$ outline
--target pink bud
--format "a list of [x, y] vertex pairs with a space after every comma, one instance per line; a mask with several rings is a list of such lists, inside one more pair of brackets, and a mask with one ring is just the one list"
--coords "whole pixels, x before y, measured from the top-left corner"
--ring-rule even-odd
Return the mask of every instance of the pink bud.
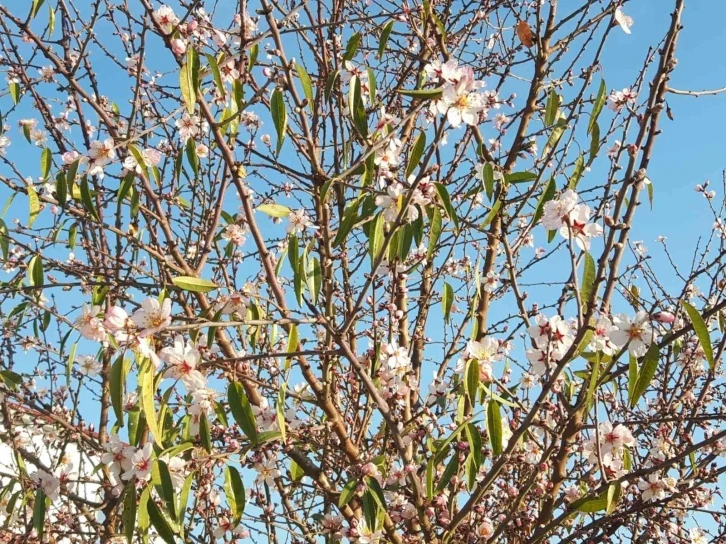
[[185, 41], [181, 39], [173, 39], [172, 42], [172, 51], [177, 55], [183, 55], [186, 51], [187, 45]]
[[652, 320], [661, 323], [670, 324], [675, 321], [675, 315], [670, 312], [666, 311], [662, 311], [656, 313], [651, 316]]
[[263, 70], [263, 75], [268, 78], [272, 76], [272, 72], [273, 73], [271, 69], [267, 67], [266, 66]]

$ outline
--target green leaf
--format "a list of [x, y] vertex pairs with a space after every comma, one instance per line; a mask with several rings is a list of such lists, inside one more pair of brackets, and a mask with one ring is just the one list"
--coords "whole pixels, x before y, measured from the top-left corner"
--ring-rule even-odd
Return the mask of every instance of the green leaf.
[[340, 72], [341, 71], [337, 70], [330, 74], [327, 79], [325, 88], [324, 93], [325, 101], [329, 102], [337, 80], [340, 76]]
[[447, 465], [437, 486], [438, 491], [442, 491], [451, 484], [451, 481], [454, 475], [458, 472], [459, 466], [459, 457], [456, 451]]
[[301, 481], [305, 475], [304, 471], [300, 465], [293, 460], [291, 460], [290, 465], [290, 472], [292, 481], [297, 482]]
[[312, 83], [309, 75], [304, 67], [300, 64], [296, 62], [296, 70], [302, 86], [304, 94], [308, 101], [308, 106], [312, 113], [314, 106], [314, 97]]
[[683, 300], [682, 304], [687, 313], [704, 352], [704, 354], [711, 370], [715, 370], [715, 361], [709, 332], [706, 324], [700, 313], [691, 305]]
[[147, 360], [142, 368], [139, 378], [141, 385], [141, 407], [146, 420], [147, 425], [156, 443], [160, 445], [163, 445], [162, 436], [158, 424], [154, 399], [155, 389], [155, 377], [153, 365]]
[[243, 482], [239, 472], [235, 467], [228, 465], [225, 469], [225, 474], [224, 489], [228, 504], [233, 517], [232, 523], [235, 525], [239, 523], [244, 511], [246, 503], [246, 496]]
[[411, 150], [408, 163], [405, 172], [405, 178], [408, 179], [417, 167], [425, 149], [426, 143], [426, 137], [425, 132], [422, 131], [416, 140]]
[[349, 110], [355, 126], [358, 131], [364, 138], [367, 137], [368, 133], [367, 119], [365, 107], [362, 98], [362, 85], [359, 77], [355, 76], [350, 80], [349, 105]]
[[350, 61], [355, 55], [361, 43], [362, 39], [360, 33], [354, 33], [349, 40], [346, 46], [346, 49], [343, 56], [343, 61]]
[[287, 384], [283, 383], [279, 388], [277, 402], [276, 406], [278, 426], [279, 426], [281, 436], [281, 440], [284, 442], [286, 439], [286, 430], [285, 407], [285, 397]]
[[592, 111], [589, 122], [588, 127], [587, 133], [589, 134], [593, 129], [597, 123], [597, 120], [601, 112], [606, 100], [606, 84], [603, 78], [600, 84], [599, 89], [594, 102]]
[[427, 254], [427, 260], [431, 259], [436, 251], [439, 238], [442, 231], [442, 218], [441, 213], [438, 207], [434, 206], [432, 210], [431, 225], [429, 235], [429, 244]]
[[489, 435], [492, 448], [494, 455], [500, 455], [503, 450], [503, 436], [502, 421], [499, 404], [496, 400], [492, 399], [488, 402], [487, 411], [487, 428]]
[[205, 413], [201, 413], [199, 420], [199, 434], [202, 445], [207, 453], [211, 453], [212, 451], [211, 433], [208, 419]]
[[218, 287], [214, 282], [205, 279], [188, 276], [180, 276], [178, 277], [172, 278], [172, 283], [183, 290], [192, 292], [205, 293], [217, 289]]
[[38, 255], [34, 255], [29, 262], [27, 272], [28, 279], [30, 286], [42, 286], [44, 283], [44, 271], [42, 262], [42, 258]]
[[592, 163], [596, 157], [599, 150], [600, 142], [600, 130], [599, 126], [596, 122], [592, 128], [591, 135], [591, 139], [589, 153], [588, 164]]
[[195, 142], [193, 138], [189, 138], [185, 146], [185, 150], [188, 161], [196, 178], [199, 172], [199, 156], [198, 158]]
[[248, 71], [251, 71], [255, 65], [259, 54], [259, 43], [255, 43], [250, 50], [249, 56], [248, 67]]
[[152, 524], [161, 538], [168, 544], [175, 544], [174, 531], [171, 525], [159, 509], [152, 498], [147, 499], [147, 510], [151, 524]]
[[580, 294], [582, 305], [584, 310], [592, 296], [596, 278], [596, 266], [593, 257], [588, 252], [584, 252], [584, 264], [583, 273], [580, 286]]
[[456, 231], [458, 231], [458, 217], [452, 204], [452, 202], [447, 189], [444, 184], [436, 182], [435, 185], [438, 196], [449, 218], [453, 223]]
[[449, 322], [451, 310], [454, 298], [454, 292], [453, 288], [449, 283], [445, 283], [442, 298], [442, 303], [444, 314], [444, 321]]
[[137, 504], [136, 488], [134, 482], [127, 484], [124, 495], [122, 518], [123, 531], [128, 543], [131, 544], [136, 524]]
[[36, 492], [32, 519], [33, 525], [39, 539], [42, 541], [43, 536], [46, 511], [46, 496], [43, 490], [40, 487]]
[[402, 95], [411, 97], [416, 99], [425, 100], [431, 100], [440, 98], [443, 92], [443, 87], [432, 89], [425, 89], [403, 90], [398, 90], [397, 92]]
[[[635, 407], [640, 398], [648, 388], [656, 372], [659, 360], [659, 351], [658, 344], [654, 341], [651, 345], [643, 358], [641, 366], [637, 376], [637, 380], [632, 389], [632, 393], [630, 399], [630, 403], [631, 407]], [[632, 378], [632, 372], [630, 377]]]
[[81, 199], [85, 207], [93, 217], [94, 219], [99, 220], [99, 216], [92, 198], [87, 178], [84, 177], [81, 183], [80, 192], [81, 190]]
[[483, 183], [489, 201], [493, 200], [494, 190], [494, 169], [492, 163], [486, 163], [483, 167], [482, 171], [482, 175]]
[[466, 394], [472, 406], [476, 406], [476, 400], [480, 382], [480, 365], [476, 359], [469, 359], [466, 366], [465, 385]]
[[546, 104], [545, 117], [545, 125], [548, 127], [554, 124], [555, 120], [556, 120], [560, 101], [560, 98], [554, 88], [552, 88], [549, 94], [548, 99]]
[[11, 96], [14, 105], [18, 105], [20, 98], [20, 85], [16, 82], [11, 82], [9, 85], [9, 92]]
[[253, 445], [257, 445], [258, 436], [255, 418], [246, 394], [241, 384], [237, 383], [230, 383], [228, 390], [228, 399], [230, 410], [236, 422]]
[[277, 140], [276, 153], [279, 154], [285, 138], [287, 123], [287, 117], [286, 106], [283, 97], [282, 91], [280, 88], [276, 88], [273, 92], [270, 101], [270, 112], [277, 135]]
[[434, 496], [434, 479], [436, 468], [433, 457], [427, 462], [426, 477], [426, 496], [428, 500], [432, 500]]
[[378, 55], [378, 59], [381, 60], [384, 53], [393, 27], [394, 21], [390, 19], [384, 26], [381, 33], [379, 44]]
[[568, 187], [570, 189], [575, 190], [579, 181], [583, 174], [585, 165], [584, 160], [584, 154], [580, 153], [575, 163], [572, 174], [569, 180]]
[[508, 183], [522, 183], [532, 181], [538, 178], [538, 174], [531, 172], [517, 172], [515, 173], [508, 174], [504, 177]]
[[255, 209], [264, 213], [272, 217], [279, 218], [286, 218], [291, 213], [291, 209], [286, 206], [277, 204], [262, 204]]
[[307, 280], [308, 289], [311, 295], [313, 304], [317, 304], [322, 283], [322, 276], [320, 264], [318, 258], [313, 257], [308, 261]]
[[32, 6], [31, 7], [30, 18], [33, 19], [36, 17], [40, 9], [44, 3], [44, 0], [33, 0]]
[[125, 379], [125, 365], [123, 354], [116, 359], [111, 368], [110, 379], [109, 378], [111, 400], [115, 415], [120, 426], [123, 426], [123, 402]]
[[[186, 103], [187, 112], [191, 115], [194, 113], [196, 100], [196, 88], [193, 83], [191, 70], [187, 62], [181, 66], [180, 72], [180, 89], [185, 105]], [[190, 50], [194, 50], [191, 47]]]
[[162, 498], [166, 504], [167, 510], [173, 520], [177, 519], [175, 495], [174, 489], [168, 465], [163, 461], [157, 459], [157, 469], [159, 474], [161, 493]]
[[370, 230], [369, 241], [369, 249], [372, 266], [374, 266], [376, 261], [380, 254], [382, 249], [385, 237], [384, 231], [385, 221], [382, 213], [379, 213], [374, 220]]
[[28, 226], [31, 227], [35, 221], [40, 211], [40, 201], [37, 193], [35, 189], [32, 185], [28, 185], [27, 190], [29, 201], [29, 219]]
[[354, 497], [356, 489], [358, 485], [359, 480], [355, 478], [345, 484], [345, 485], [341, 491], [338, 502], [338, 507], [343, 508]]
[[375, 478], [368, 476], [365, 479], [365, 483], [373, 498], [380, 508], [381, 510], [385, 511], [387, 510], [383, 491], [378, 482]]
[[212, 72], [215, 83], [217, 87], [219, 93], [222, 98], [225, 98], [226, 92], [217, 60], [213, 55], [209, 54], [205, 54], [205, 56]]
[[41, 177], [46, 180], [50, 176], [50, 172], [52, 164], [52, 157], [50, 148], [45, 148], [41, 154]]
[[652, 182], [647, 184], [647, 189], [650, 207], [651, 211], [653, 209], [654, 191], [653, 183]]

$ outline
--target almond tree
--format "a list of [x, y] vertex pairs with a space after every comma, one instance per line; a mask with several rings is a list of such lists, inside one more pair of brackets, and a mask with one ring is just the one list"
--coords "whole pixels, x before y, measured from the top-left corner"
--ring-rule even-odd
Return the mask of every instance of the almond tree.
[[172, 542], [375, 543], [715, 542], [726, 537], [719, 486], [726, 464], [722, 362], [724, 346], [724, 203], [710, 187], [698, 186], [715, 227], [692, 248], [692, 260], [678, 263], [663, 238], [656, 261], [630, 236], [634, 221], [655, 201], [648, 166], [665, 117], [694, 91], [672, 89], [684, 0], [653, 3], [653, 9], [672, 9], [669, 27], [645, 57], [614, 66], [633, 81], [622, 91], [607, 86], [601, 61], [614, 34], [638, 32], [619, 1], [522, 0], [381, 2], [180, 1], [164, 6], [148, 0], [37, 0], [0, 4], [1, 62], [8, 84], [1, 103], [0, 177], [6, 202], [0, 224], [4, 276], [0, 291], [3, 336], [0, 345], [0, 532], [5, 542]]

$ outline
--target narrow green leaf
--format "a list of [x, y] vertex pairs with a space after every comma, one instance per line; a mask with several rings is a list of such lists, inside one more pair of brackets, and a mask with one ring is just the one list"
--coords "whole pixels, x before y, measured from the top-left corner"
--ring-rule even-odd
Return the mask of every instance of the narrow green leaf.
[[290, 472], [292, 481], [297, 482], [301, 481], [305, 474], [303, 469], [293, 460], [291, 460], [290, 465]]
[[493, 164], [489, 163], [485, 163], [483, 167], [482, 174], [482, 178], [485, 190], [489, 201], [493, 200], [494, 190], [494, 182], [495, 184]]
[[373, 221], [370, 232], [369, 241], [369, 249], [372, 266], [373, 266], [381, 251], [385, 237], [384, 229], [385, 221], [382, 213], [379, 213]]
[[109, 379], [112, 404], [117, 421], [121, 427], [123, 424], [123, 403], [125, 380], [124, 358], [122, 354], [116, 360], [111, 367], [110, 380]]
[[441, 213], [438, 207], [434, 205], [432, 213], [430, 230], [429, 235], [429, 244], [427, 254], [427, 260], [431, 259], [436, 251], [439, 238], [442, 231], [442, 218]]
[[140, 373], [139, 379], [141, 383], [141, 405], [146, 421], [148, 427], [156, 443], [160, 445], [163, 444], [162, 436], [158, 425], [154, 398], [155, 392], [155, 377], [153, 365], [148, 361], [146, 361]]
[[532, 181], [538, 178], [537, 173], [529, 172], [517, 172], [506, 175], [505, 178], [508, 183], [522, 183]]
[[221, 74], [217, 60], [213, 55], [209, 54], [205, 54], [206, 59], [210, 67], [219, 95], [224, 99], [226, 95], [226, 91], [222, 79]]
[[551, 178], [548, 183], [545, 189], [542, 193], [539, 200], [533, 219], [533, 225], [537, 225], [543, 215], [544, 209], [544, 205], [548, 202], [554, 198], [557, 189], [555, 179]]
[[313, 111], [314, 107], [314, 97], [312, 83], [310, 77], [305, 68], [301, 64], [297, 63], [296, 66], [296, 70], [302, 86], [304, 94], [308, 101], [308, 106], [311, 112]]
[[280, 88], [276, 88], [273, 92], [270, 101], [270, 109], [271, 115], [277, 134], [277, 140], [276, 153], [279, 154], [285, 138], [287, 123], [287, 117], [286, 106], [283, 97], [282, 91]]
[[403, 90], [398, 90], [397, 92], [402, 95], [411, 97], [416, 99], [425, 100], [431, 100], [440, 98], [443, 92], [443, 87], [432, 89], [425, 89]]
[[466, 366], [465, 385], [466, 394], [472, 406], [476, 406], [477, 391], [478, 393], [480, 382], [480, 365], [476, 359], [469, 359]]
[[545, 125], [548, 127], [553, 125], [557, 117], [560, 100], [561, 99], [553, 87], [549, 94], [548, 99], [546, 104], [545, 117]]
[[30, 17], [32, 19], [34, 19], [37, 15], [45, 0], [33, 0], [31, 8]]
[[405, 176], [407, 180], [417, 167], [425, 149], [426, 143], [426, 137], [425, 132], [422, 131], [416, 140], [411, 150], [408, 163], [406, 167]]
[[386, 23], [382, 29], [379, 44], [378, 55], [378, 59], [381, 60], [384, 53], [393, 27], [394, 22], [395, 21], [391, 20]]
[[325, 101], [329, 102], [336, 83], [340, 76], [340, 72], [341, 71], [337, 70], [330, 74], [326, 82], [324, 93]]
[[272, 217], [279, 218], [286, 218], [291, 213], [291, 209], [286, 206], [277, 204], [262, 204], [257, 207], [256, 210], [264, 213]]
[[28, 226], [31, 227], [35, 221], [40, 211], [40, 201], [37, 193], [35, 189], [32, 185], [27, 185], [27, 190], [29, 201], [29, 219]]
[[42, 286], [44, 283], [44, 271], [42, 262], [42, 258], [38, 255], [34, 255], [29, 262], [27, 272], [28, 279], [30, 286]]
[[172, 278], [172, 283], [181, 289], [186, 291], [204, 293], [217, 289], [218, 287], [214, 282], [205, 279], [192, 277], [193, 276], [181, 276]]
[[453, 288], [449, 283], [445, 283], [442, 298], [442, 303], [444, 314], [444, 319], [447, 323], [450, 318], [451, 309], [453, 304], [454, 296], [454, 292]]
[[99, 216], [92, 198], [87, 178], [84, 177], [81, 183], [80, 192], [81, 190], [81, 199], [85, 207], [93, 217], [94, 219], [99, 220]]
[[582, 304], [584, 309], [592, 297], [596, 278], [596, 266], [593, 257], [588, 252], [584, 252], [584, 264], [583, 273], [580, 285], [580, 295]]
[[41, 154], [41, 177], [47, 180], [50, 175], [50, 172], [52, 164], [52, 157], [50, 148], [45, 148]]
[[228, 504], [233, 517], [232, 523], [235, 525], [239, 523], [244, 511], [246, 503], [246, 496], [243, 482], [239, 472], [234, 466], [228, 465], [225, 469], [225, 474], [224, 489]]
[[349, 40], [346, 47], [343, 57], [343, 61], [350, 61], [355, 55], [361, 43], [362, 38], [360, 33], [354, 33]]
[[502, 421], [499, 404], [495, 399], [490, 399], [487, 408], [487, 428], [489, 435], [492, 448], [494, 455], [500, 455], [503, 450], [503, 436]]
[[122, 518], [122, 523], [124, 534], [126, 537], [128, 544], [131, 544], [133, 539], [136, 524], [137, 508], [137, 500], [135, 484], [134, 482], [127, 484], [124, 495]]
[[188, 112], [191, 116], [194, 113], [196, 100], [196, 90], [192, 82], [191, 70], [186, 62], [180, 69], [180, 91]]
[[435, 185], [438, 196], [449, 218], [453, 223], [456, 231], [458, 231], [458, 217], [453, 206], [450, 196], [444, 184], [436, 182]]
[[32, 522], [38, 538], [42, 541], [44, 533], [44, 528], [46, 512], [46, 496], [43, 490], [40, 488], [36, 491]]
[[168, 544], [175, 544], [174, 532], [170, 523], [161, 512], [153, 499], [149, 498], [147, 501], [147, 510], [149, 517], [151, 523], [161, 538]]
[[230, 383], [228, 390], [228, 398], [230, 410], [236, 422], [253, 445], [257, 445], [258, 436], [255, 417], [252, 411], [251, 406], [242, 385], [235, 383]]
[[572, 174], [569, 180], [568, 187], [570, 189], [575, 190], [579, 181], [583, 174], [585, 165], [584, 158], [584, 154], [580, 153], [575, 163]]
[[53, 34], [55, 29], [56, 21], [56, 16], [55, 11], [51, 5], [49, 3], [48, 7], [49, 17], [49, 32], [48, 36], [51, 37]]
[[600, 84], [596, 97], [594, 101], [593, 108], [590, 118], [588, 126], [588, 134], [592, 131], [594, 127], [597, 123], [597, 120], [601, 112], [606, 100], [606, 84], [603, 78]]
[[20, 98], [20, 87], [19, 83], [12, 81], [9, 85], [9, 92], [11, 96], [14, 105], [18, 105]]
[[345, 484], [345, 485], [341, 491], [338, 502], [338, 507], [343, 508], [354, 497], [356, 489], [359, 483], [358, 479], [354, 478]]
[[163, 499], [166, 504], [167, 511], [173, 520], [177, 520], [176, 503], [176, 498], [170, 472], [167, 464], [163, 461], [157, 459], [157, 469], [159, 474], [161, 493]]
[[704, 354], [711, 370], [715, 370], [715, 362], [714, 355], [709, 332], [706, 324], [699, 311], [687, 302], [683, 301], [682, 304], [687, 313], [704, 352]]
[[633, 388], [630, 400], [631, 407], [635, 407], [640, 398], [648, 388], [657, 370], [659, 359], [659, 350], [657, 342], [653, 342], [644, 356], [637, 376], [637, 380]]

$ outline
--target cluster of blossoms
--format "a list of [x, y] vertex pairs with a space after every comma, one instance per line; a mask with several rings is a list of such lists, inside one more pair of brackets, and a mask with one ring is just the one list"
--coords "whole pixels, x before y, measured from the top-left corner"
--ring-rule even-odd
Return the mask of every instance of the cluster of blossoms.
[[602, 227], [596, 223], [590, 223], [591, 208], [585, 204], [578, 204], [579, 197], [576, 192], [568, 189], [558, 198], [545, 203], [542, 225], [549, 231], [558, 230], [561, 236], [569, 240], [573, 238], [578, 247], [583, 250], [589, 250], [591, 238], [598, 237], [603, 233]]
[[558, 315], [548, 318], [541, 314], [536, 317], [536, 323], [529, 327], [527, 331], [536, 347], [526, 350], [526, 356], [532, 365], [533, 374], [541, 377], [565, 356], [574, 341], [574, 336], [569, 324]]
[[500, 108], [499, 100], [495, 92], [478, 92], [484, 87], [484, 83], [475, 79], [473, 69], [469, 67], [460, 67], [456, 61], [452, 60], [443, 63], [435, 61], [424, 67], [428, 78], [443, 85], [441, 98], [432, 103], [431, 112], [446, 115], [449, 122], [453, 127], [458, 127], [463, 123], [473, 126], [478, 125], [482, 118], [486, 118], [488, 111], [492, 108]]
[[614, 426], [609, 422], [603, 422], [598, 427], [598, 432], [593, 434], [583, 445], [583, 451], [591, 465], [596, 467], [602, 464], [601, 468], [607, 472], [610, 477], [619, 477], [625, 474], [625, 454], [626, 448], [632, 448], [635, 444], [635, 439], [629, 430], [623, 425]]
[[633, 90], [629, 88], [625, 88], [621, 91], [612, 91], [608, 98], [608, 107], [614, 111], [618, 112], [629, 104], [633, 104], [637, 98], [637, 93]]
[[379, 375], [381, 379], [381, 388], [385, 397], [390, 398], [398, 395], [403, 396], [408, 395], [408, 387], [404, 379], [411, 369], [411, 360], [406, 349], [394, 343], [382, 343], [380, 350], [380, 359], [381, 367], [379, 371]]
[[[394, 223], [406, 203], [409, 187], [399, 182], [395, 182], [386, 186], [386, 179], [380, 178], [381, 186], [385, 190], [385, 194], [376, 196], [375, 204], [383, 209], [383, 218], [388, 223]], [[420, 180], [413, 192], [402, 216], [403, 221], [409, 223], [417, 220], [420, 214], [418, 207], [425, 207], [431, 204], [435, 188], [429, 177], [427, 176]], [[413, 176], [408, 179], [409, 184], [413, 184], [415, 180]]]
[[492, 363], [499, 362], [505, 360], [512, 348], [510, 343], [498, 340], [491, 336], [486, 336], [480, 341], [469, 341], [466, 348], [464, 358], [459, 361], [455, 371], [463, 377], [466, 367], [466, 362], [470, 360], [476, 361], [479, 366], [480, 381], [484, 383], [492, 382], [493, 376]]

